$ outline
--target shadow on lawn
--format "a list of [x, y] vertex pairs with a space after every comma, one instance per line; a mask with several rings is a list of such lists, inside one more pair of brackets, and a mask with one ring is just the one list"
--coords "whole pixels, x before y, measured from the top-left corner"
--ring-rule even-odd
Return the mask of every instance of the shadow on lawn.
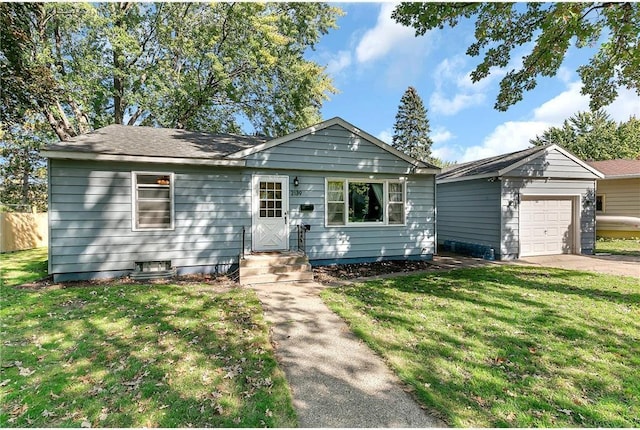
[[[16, 391], [5, 398], [12, 404], [30, 403], [29, 410], [12, 425], [30, 425], [28, 418], [41, 426], [79, 425], [84, 419], [98, 427], [187, 427], [289, 426], [295, 421], [288, 397], [286, 382], [278, 370], [273, 354], [262, 347], [269, 345], [266, 326], [259, 318], [259, 305], [256, 297], [240, 291], [222, 295], [213, 291], [198, 291], [161, 285], [143, 286], [118, 285], [110, 287], [83, 287], [56, 291], [49, 305], [35, 305], [17, 321], [17, 326], [31, 327], [36, 320], [42, 322], [32, 337], [58, 339], [50, 343], [22, 347], [10, 359], [22, 361], [21, 366], [37, 369], [33, 379], [23, 381], [24, 392]], [[32, 393], [42, 383], [52, 391], [37, 396]], [[26, 301], [37, 293], [24, 291]]]
[[640, 397], [631, 395], [638, 383], [633, 368], [640, 350], [620, 329], [640, 333], [640, 323], [631, 316], [640, 303], [640, 295], [629, 288], [602, 287], [593, 286], [593, 275], [580, 272], [502, 267], [493, 269], [471, 269], [369, 282], [338, 289], [362, 313], [368, 316], [368, 327], [360, 325], [355, 331], [391, 362], [409, 363], [396, 370], [405, 381], [413, 385], [417, 395], [427, 405], [447, 414], [449, 423], [458, 426], [636, 426], [640, 424], [634, 413], [640, 412]]

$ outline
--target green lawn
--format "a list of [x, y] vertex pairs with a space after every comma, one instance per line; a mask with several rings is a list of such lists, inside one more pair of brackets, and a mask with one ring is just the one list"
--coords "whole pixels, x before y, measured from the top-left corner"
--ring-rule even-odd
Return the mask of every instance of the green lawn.
[[31, 250], [0, 254], [0, 286], [5, 285], [20, 285], [25, 283], [43, 278], [47, 276], [47, 247], [37, 248]]
[[[0, 316], [1, 359], [0, 370], [0, 427], [291, 427], [297, 424], [288, 385], [276, 362], [259, 301], [253, 291], [203, 284], [173, 285], [104, 284], [26, 289], [8, 285], [32, 278], [24, 274], [15, 275], [20, 268], [10, 268], [5, 274], [8, 281], [1, 289]], [[33, 254], [11, 255], [24, 262]], [[40, 269], [42, 264], [33, 262], [26, 266]]]
[[621, 239], [599, 238], [596, 242], [596, 252], [601, 253], [607, 253], [621, 255], [640, 256], [640, 239]]
[[552, 269], [509, 266], [488, 268], [468, 269], [368, 282], [323, 291], [322, 296], [329, 306], [346, 320], [358, 335], [385, 359], [423, 404], [455, 427], [640, 427], [640, 290], [637, 279]]

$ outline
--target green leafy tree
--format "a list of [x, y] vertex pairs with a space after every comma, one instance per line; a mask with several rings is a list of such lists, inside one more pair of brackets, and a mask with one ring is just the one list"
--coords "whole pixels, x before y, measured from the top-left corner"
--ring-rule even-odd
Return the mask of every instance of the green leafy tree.
[[335, 89], [321, 66], [304, 58], [304, 52], [316, 45], [320, 37], [334, 27], [341, 10], [323, 3], [123, 3], [0, 3], [2, 52], [0, 56], [4, 109], [0, 110], [0, 123], [20, 122], [20, 112], [32, 110], [40, 113], [61, 140], [112, 123], [135, 125], [140, 124], [225, 132], [239, 132], [243, 123], [250, 123], [259, 133], [281, 134], [319, 121], [321, 104]]
[[624, 2], [592, 3], [588, 2], [566, 3], [417, 3], [404, 2], [397, 6], [392, 15], [397, 22], [416, 29], [416, 35], [422, 35], [427, 31], [435, 28], [454, 27], [464, 19], [475, 18], [475, 40], [465, 52], [472, 57], [484, 55], [484, 59], [471, 74], [472, 81], [477, 82], [487, 77], [498, 68], [506, 68], [516, 48], [532, 44], [533, 48], [522, 59], [521, 66], [508, 72], [501, 81], [495, 109], [504, 111], [522, 99], [524, 92], [536, 87], [538, 77], [555, 76], [569, 48], [573, 43], [577, 48], [592, 47], [603, 37], [607, 38], [587, 64], [581, 65], [577, 70], [583, 82], [582, 93], [590, 96], [590, 106], [593, 111], [611, 103], [616, 97], [619, 88], [624, 87], [640, 92], [640, 3]]
[[588, 160], [633, 159], [640, 157], [640, 121], [634, 117], [625, 122], [618, 124], [614, 121], [604, 111], [600, 110], [595, 112], [580, 112], [564, 121], [562, 127], [552, 127], [546, 130], [541, 135], [529, 141], [534, 145], [539, 146], [555, 143], [570, 151], [581, 159]]
[[420, 96], [414, 88], [410, 86], [402, 96], [396, 117], [396, 121], [394, 127], [394, 134], [392, 138], [392, 146], [398, 150], [414, 158], [427, 162], [431, 160], [431, 149], [432, 141], [429, 135], [430, 131], [430, 127], [427, 115], [427, 111]]
[[33, 208], [43, 211], [47, 208], [46, 162], [40, 154], [40, 149], [46, 144], [56, 140], [55, 136], [46, 122], [36, 121], [31, 117], [21, 125], [16, 125], [0, 129], [0, 203], [16, 210], [23, 211]]

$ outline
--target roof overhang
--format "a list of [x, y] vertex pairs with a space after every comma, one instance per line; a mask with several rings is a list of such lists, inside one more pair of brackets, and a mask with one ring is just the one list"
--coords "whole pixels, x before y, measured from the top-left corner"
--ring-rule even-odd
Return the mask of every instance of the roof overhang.
[[465, 176], [453, 178], [437, 179], [436, 177], [436, 183], [441, 184], [464, 181], [482, 179], [487, 179], [494, 178], [501, 179], [496, 172], [492, 173], [480, 174], [475, 175]]
[[601, 180], [626, 179], [631, 179], [640, 178], [640, 173], [631, 173], [633, 174], [629, 174], [609, 175], [604, 174], [604, 178], [601, 178]]
[[117, 154], [106, 154], [64, 151], [59, 151], [45, 150], [40, 153], [45, 157], [52, 159], [63, 159], [74, 160], [97, 161], [134, 162], [164, 164], [201, 165], [214, 166], [241, 167], [245, 166], [245, 160], [239, 160], [196, 158], [161, 157], [149, 156], [144, 156]]

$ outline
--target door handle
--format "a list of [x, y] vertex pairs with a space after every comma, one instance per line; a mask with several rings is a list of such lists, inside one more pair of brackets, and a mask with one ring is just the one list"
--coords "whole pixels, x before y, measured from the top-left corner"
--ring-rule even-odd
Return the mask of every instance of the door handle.
[[287, 224], [287, 213], [285, 210], [284, 215], [284, 222], [286, 226]]

